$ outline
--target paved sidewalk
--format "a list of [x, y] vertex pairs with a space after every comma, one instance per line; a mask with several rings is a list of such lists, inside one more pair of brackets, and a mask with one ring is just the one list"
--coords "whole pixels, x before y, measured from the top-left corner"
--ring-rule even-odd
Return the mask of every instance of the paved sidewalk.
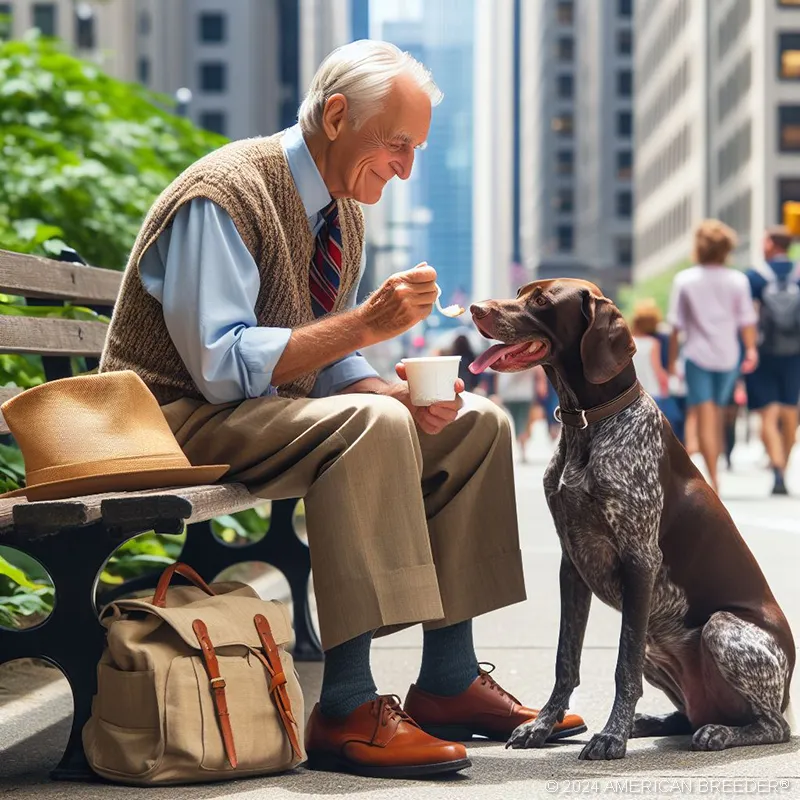
[[[75, 785], [50, 783], [45, 775], [59, 757], [69, 729], [70, 700], [65, 681], [50, 683], [27, 665], [15, 665], [0, 674], [0, 796], [41, 800], [138, 798], [195, 800], [233, 798], [338, 798], [350, 795], [368, 800], [431, 798], [435, 800], [510, 800], [573, 795], [660, 797], [690, 794], [716, 797], [741, 797], [759, 793], [800, 798], [800, 738], [780, 746], [740, 749], [718, 754], [688, 752], [688, 738], [633, 740], [625, 760], [599, 763], [577, 761], [580, 745], [602, 727], [613, 702], [616, 653], [620, 621], [618, 614], [594, 600], [586, 638], [580, 687], [572, 707], [586, 718], [590, 731], [574, 743], [554, 745], [538, 751], [506, 751], [501, 744], [476, 743], [470, 747], [473, 768], [459, 777], [434, 781], [383, 781], [299, 770], [284, 776], [225, 784], [144, 790], [97, 784]], [[541, 489], [541, 475], [549, 453], [541, 430], [529, 452], [532, 463], [518, 467], [517, 484], [528, 601], [476, 620], [475, 635], [479, 658], [496, 664], [498, 681], [528, 704], [541, 705], [551, 690], [558, 626], [558, 543]], [[800, 595], [797, 578], [800, 561], [800, 499], [769, 497], [769, 476], [759, 467], [760, 449], [754, 444], [736, 451], [733, 472], [722, 475], [722, 495], [766, 574], [795, 631], [800, 635]], [[373, 664], [379, 690], [404, 695], [418, 668], [422, 636], [417, 628], [375, 642]], [[308, 707], [317, 699], [322, 665], [300, 664], [299, 669]], [[639, 709], [653, 713], [670, 711], [670, 703], [657, 691], [647, 686]], [[800, 469], [795, 469], [788, 482], [800, 498]], [[794, 678], [795, 696], [800, 692], [800, 682]]]

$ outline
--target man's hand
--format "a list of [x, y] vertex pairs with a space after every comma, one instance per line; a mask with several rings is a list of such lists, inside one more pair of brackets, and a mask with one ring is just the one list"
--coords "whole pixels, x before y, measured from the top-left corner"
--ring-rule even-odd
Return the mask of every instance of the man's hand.
[[405, 366], [400, 362], [396, 367], [396, 372], [402, 383], [386, 385], [385, 394], [393, 397], [403, 403], [410, 411], [418, 428], [425, 433], [433, 435], [440, 433], [447, 425], [454, 421], [463, 404], [463, 399], [459, 396], [465, 389], [464, 381], [457, 379], [454, 387], [457, 397], [452, 401], [440, 402], [427, 407], [414, 406], [411, 401], [407, 383]]
[[404, 333], [430, 314], [437, 295], [435, 269], [423, 263], [413, 269], [392, 275], [371, 295], [355, 311], [377, 341], [384, 341]]

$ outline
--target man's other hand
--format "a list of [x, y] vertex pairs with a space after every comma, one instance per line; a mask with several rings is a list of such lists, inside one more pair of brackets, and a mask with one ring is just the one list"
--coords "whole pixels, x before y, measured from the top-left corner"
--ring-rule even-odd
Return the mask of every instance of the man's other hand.
[[433, 435], [440, 433], [446, 426], [455, 420], [459, 411], [463, 406], [463, 400], [460, 395], [465, 389], [464, 383], [460, 378], [455, 381], [454, 387], [456, 395], [455, 399], [451, 401], [439, 402], [427, 407], [420, 407], [412, 404], [408, 388], [405, 366], [399, 362], [396, 366], [396, 373], [403, 383], [393, 384], [387, 387], [387, 394], [394, 397], [404, 404], [410, 411], [418, 428], [425, 433]]

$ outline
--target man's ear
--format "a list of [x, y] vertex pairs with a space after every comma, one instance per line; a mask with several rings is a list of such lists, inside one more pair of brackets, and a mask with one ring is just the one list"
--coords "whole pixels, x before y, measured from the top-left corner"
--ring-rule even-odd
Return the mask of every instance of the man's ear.
[[342, 93], [337, 93], [328, 98], [323, 109], [322, 120], [322, 127], [327, 137], [330, 141], [334, 141], [338, 136], [347, 118], [348, 110], [348, 103], [346, 98]]
[[622, 315], [611, 300], [603, 296], [597, 296], [586, 289], [583, 298], [582, 310], [588, 321], [588, 326], [581, 340], [580, 351], [584, 376], [589, 383], [596, 384], [606, 383], [619, 374], [630, 362], [636, 350], [635, 344]]

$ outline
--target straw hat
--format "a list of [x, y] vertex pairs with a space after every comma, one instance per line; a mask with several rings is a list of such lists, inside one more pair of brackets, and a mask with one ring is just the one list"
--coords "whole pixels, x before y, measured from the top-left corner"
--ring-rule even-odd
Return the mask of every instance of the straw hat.
[[27, 390], [4, 403], [0, 408], [25, 460], [27, 487], [0, 496], [4, 498], [26, 496], [30, 501], [63, 499], [80, 495], [119, 491], [128, 491], [212, 483], [224, 475], [229, 465], [192, 466], [176, 441], [156, 400], [140, 377], [134, 371], [120, 371], [55, 380]]

